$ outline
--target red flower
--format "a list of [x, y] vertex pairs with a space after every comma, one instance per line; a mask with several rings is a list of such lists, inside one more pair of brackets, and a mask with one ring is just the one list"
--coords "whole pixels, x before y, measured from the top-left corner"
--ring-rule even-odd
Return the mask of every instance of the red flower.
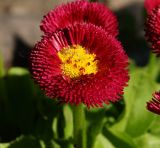
[[160, 0], [145, 0], [145, 1], [144, 5], [148, 13], [149, 14], [153, 9], [153, 8], [157, 7], [160, 3]]
[[147, 101], [147, 109], [152, 112], [160, 115], [160, 92], [155, 92], [153, 95], [152, 101], [151, 99], [148, 103]]
[[39, 85], [42, 90], [44, 90], [46, 95], [52, 98], [57, 98], [61, 101], [68, 103], [74, 104], [85, 103], [88, 107], [93, 106], [103, 106], [103, 103], [106, 103], [118, 101], [123, 93], [123, 88], [127, 85], [128, 77], [128, 72], [127, 68], [128, 64], [128, 58], [125, 53], [120, 43], [113, 37], [107, 33], [101, 28], [91, 24], [81, 24], [83, 23], [70, 26], [54, 33], [50, 36], [45, 37], [39, 42], [35, 46], [30, 55], [30, 65], [32, 75], [35, 80]]
[[116, 18], [114, 14], [107, 8], [103, 5], [99, 3], [96, 2], [92, 3], [88, 2], [85, 0], [79, 0], [63, 5], [59, 6], [55, 9], [48, 13], [44, 18], [41, 23], [41, 30], [44, 31], [45, 34], [51, 34], [56, 31], [69, 26], [75, 23], [90, 23], [103, 28], [109, 33], [114, 36], [117, 36], [118, 34], [118, 23]]
[[160, 6], [159, 6], [155, 8], [154, 8], [148, 16], [147, 18], [146, 25], [145, 33], [146, 33], [145, 35], [148, 42], [150, 42], [154, 53], [157, 53], [158, 57], [160, 54]]

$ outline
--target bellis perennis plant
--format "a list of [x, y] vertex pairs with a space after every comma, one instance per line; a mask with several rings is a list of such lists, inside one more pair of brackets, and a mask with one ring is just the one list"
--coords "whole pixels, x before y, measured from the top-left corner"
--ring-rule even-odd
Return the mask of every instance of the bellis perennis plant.
[[124, 87], [126, 86], [129, 79], [127, 67], [128, 67], [128, 58], [124, 51], [120, 42], [115, 38], [118, 34], [118, 25], [116, 17], [110, 10], [100, 3], [91, 3], [84, 0], [80, 0], [59, 6], [47, 14], [42, 21], [40, 27], [44, 34], [43, 38], [35, 46], [31, 51], [29, 60], [30, 64], [30, 70], [35, 81], [37, 83], [47, 96], [54, 99], [57, 98], [60, 102], [73, 104], [79, 106], [73, 106], [74, 128], [74, 141], [75, 147], [80, 148], [82, 147], [84, 139], [82, 135], [85, 125], [85, 121], [83, 107], [81, 104], [85, 104], [88, 108], [93, 107], [101, 107], [105, 104], [117, 101], [122, 97]]
[[[0, 147], [19, 147], [27, 146], [33, 148], [43, 147], [58, 148], [104, 148], [108, 147], [113, 148], [138, 148], [136, 147], [150, 148], [159, 147], [160, 143], [158, 135], [160, 128], [158, 128], [159, 123], [159, 119], [155, 118], [153, 113], [160, 115], [160, 91], [155, 91], [160, 85], [160, 73], [158, 57], [160, 54], [160, 0], [146, 0], [145, 4], [147, 19], [145, 25], [145, 35], [147, 42], [149, 42], [153, 53], [148, 63], [143, 67], [138, 66], [131, 61], [129, 66], [129, 59], [124, 50], [121, 43], [118, 39], [119, 32], [118, 23], [116, 16], [111, 10], [101, 3], [95, 2], [89, 2], [89, 0], [71, 0], [73, 1], [60, 5], [46, 14], [39, 25], [43, 35], [30, 52], [28, 60], [30, 73], [35, 83], [42, 91], [34, 87], [27, 70], [15, 67], [4, 74], [1, 68], [1, 57], [0, 61], [0, 91]], [[145, 49], [145, 44], [134, 29], [138, 28], [130, 16], [129, 11], [120, 11], [120, 14], [123, 18], [121, 22], [122, 28], [120, 36], [126, 44], [127, 49], [132, 58], [133, 56], [138, 64], [140, 59], [144, 65], [143, 57], [138, 57], [142, 53], [146, 59], [146, 51], [140, 49], [141, 53], [137, 56], [133, 50], [141, 47]], [[7, 146], [8, 140], [11, 145]], [[119, 5], [117, 0], [115, 5]], [[131, 79], [129, 80], [129, 73]]]

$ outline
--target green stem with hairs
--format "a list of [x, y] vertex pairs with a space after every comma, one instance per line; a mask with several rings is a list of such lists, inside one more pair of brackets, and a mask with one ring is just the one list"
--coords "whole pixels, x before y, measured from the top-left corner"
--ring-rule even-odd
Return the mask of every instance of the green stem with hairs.
[[86, 133], [85, 118], [85, 113], [84, 109], [83, 104], [81, 104], [77, 106], [73, 106], [73, 116], [74, 132], [74, 148], [86, 148]]

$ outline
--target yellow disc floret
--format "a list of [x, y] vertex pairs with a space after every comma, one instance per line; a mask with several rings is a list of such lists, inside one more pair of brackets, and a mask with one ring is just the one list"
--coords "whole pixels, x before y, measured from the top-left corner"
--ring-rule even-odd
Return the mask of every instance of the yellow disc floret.
[[98, 60], [96, 60], [96, 55], [94, 54], [87, 53], [86, 49], [79, 45], [73, 45], [75, 46], [70, 46], [66, 48], [63, 48], [60, 52], [59, 50], [58, 55], [62, 63], [61, 66], [62, 71], [65, 76], [69, 76], [71, 78], [76, 78], [82, 75], [92, 74], [96, 74], [98, 70], [97, 64]]

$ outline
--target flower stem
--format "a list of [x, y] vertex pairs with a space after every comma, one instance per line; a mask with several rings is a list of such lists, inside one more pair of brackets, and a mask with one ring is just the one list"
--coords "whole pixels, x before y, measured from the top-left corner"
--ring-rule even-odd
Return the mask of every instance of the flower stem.
[[84, 132], [86, 132], [85, 128], [86, 130], [85, 125], [85, 112], [83, 106], [83, 104], [81, 104], [77, 106], [73, 106], [73, 115], [74, 131], [74, 147], [77, 148], [86, 148], [86, 133]]

